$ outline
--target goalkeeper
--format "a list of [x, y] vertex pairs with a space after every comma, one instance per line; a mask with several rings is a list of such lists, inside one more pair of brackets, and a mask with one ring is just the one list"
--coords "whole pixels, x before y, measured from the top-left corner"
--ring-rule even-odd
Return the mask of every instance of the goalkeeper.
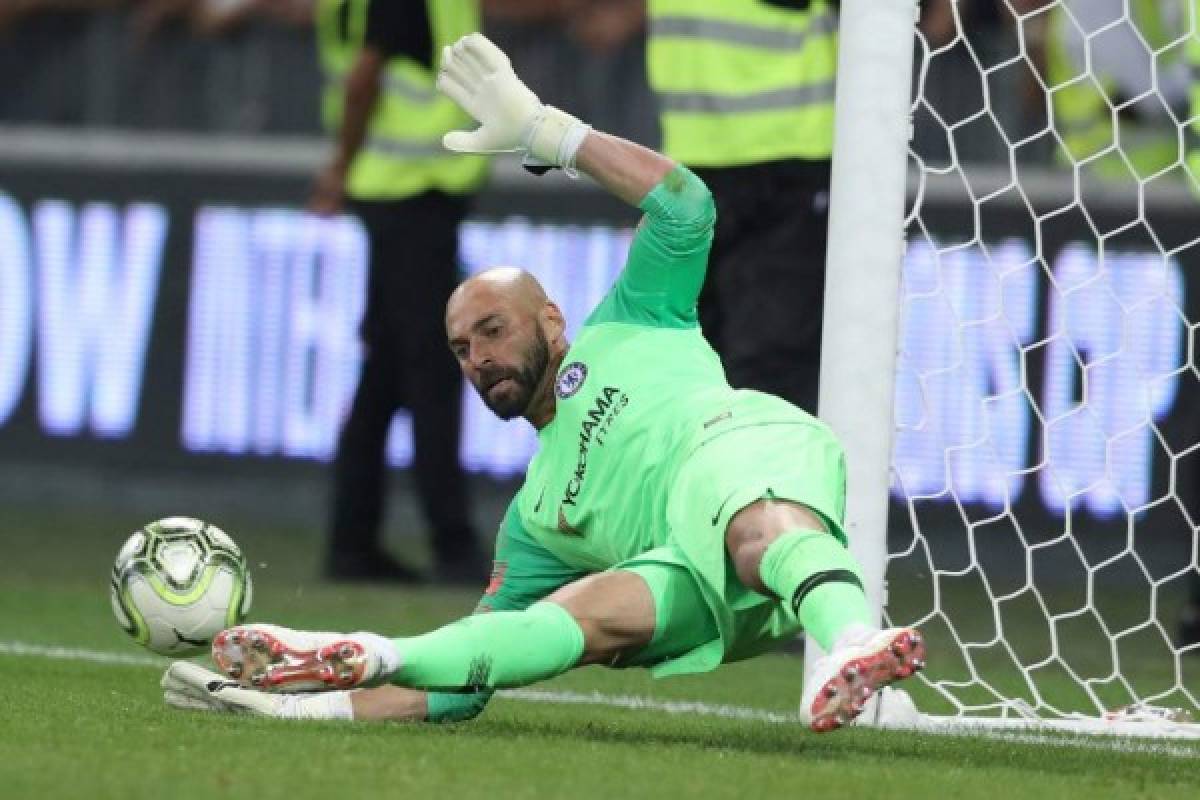
[[488, 407], [502, 418], [524, 417], [538, 429], [539, 447], [499, 529], [492, 582], [476, 614], [421, 636], [391, 639], [372, 633], [332, 634], [249, 624], [220, 633], [213, 642], [213, 658], [227, 679], [182, 661], [164, 675], [167, 702], [183, 706], [306, 718], [462, 720], [477, 715], [495, 689], [528, 685], [585, 664], [649, 667], [656, 676], [696, 673], [760, 653], [805, 629], [827, 653], [803, 693], [800, 716], [816, 731], [830, 730], [850, 722], [877, 689], [922, 668], [925, 646], [915, 629], [877, 630], [842, 528], [845, 479], [840, 446], [823, 423], [772, 395], [730, 389], [716, 355], [698, 331], [696, 305], [715, 223], [712, 198], [701, 180], [660, 154], [591, 129], [562, 111], [543, 105], [515, 76], [506, 56], [480, 34], [470, 34], [445, 51], [437, 85], [482, 124], [476, 131], [448, 133], [446, 147], [471, 153], [523, 152], [528, 166], [583, 171], [610, 192], [645, 211], [622, 274], [571, 345], [565, 340], [563, 315], [530, 274], [509, 267], [485, 272], [459, 285], [446, 306], [446, 327], [451, 352]]

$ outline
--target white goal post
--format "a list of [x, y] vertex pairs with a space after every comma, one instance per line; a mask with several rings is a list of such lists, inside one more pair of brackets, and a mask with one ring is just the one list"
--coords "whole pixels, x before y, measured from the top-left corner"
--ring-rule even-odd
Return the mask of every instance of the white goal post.
[[[1178, 99], [1180, 64], [1200, 51], [1197, 2], [1160, 2], [1152, 36], [1138, 0], [1077, 0], [1008, 0], [1000, 5], [1012, 49], [986, 53], [958, 0], [945, 0], [953, 29], [936, 42], [918, 30], [917, 0], [842, 0], [819, 413], [845, 445], [848, 477], [846, 529], [882, 623], [921, 625], [929, 643], [928, 669], [902, 691], [889, 691], [860, 718], [864, 724], [946, 730], [1013, 728], [1200, 738], [1200, 647], [1176, 641], [1179, 610], [1200, 573], [1200, 262], [1200, 178], [1187, 171], [1187, 148], [1200, 123]], [[950, 108], [929, 76], [952, 62], [978, 96], [978, 107]], [[1122, 120], [1148, 117], [1166, 133], [1168, 160], [1149, 168], [1135, 151], [1145, 143]], [[1104, 99], [1094, 120], [1110, 127], [1107, 146], [1080, 149], [1082, 90]], [[1023, 127], [1012, 121], [1018, 77], [1033, 91], [1042, 122]], [[1127, 45], [1145, 56], [1144, 88], [1126, 55], [1115, 78], [1101, 71]], [[971, 153], [989, 142], [1000, 155], [985, 164]], [[937, 140], [913, 141], [914, 115]], [[1109, 19], [1097, 19], [1101, 4], [1114, 9]], [[809, 638], [807, 665], [820, 654]]]

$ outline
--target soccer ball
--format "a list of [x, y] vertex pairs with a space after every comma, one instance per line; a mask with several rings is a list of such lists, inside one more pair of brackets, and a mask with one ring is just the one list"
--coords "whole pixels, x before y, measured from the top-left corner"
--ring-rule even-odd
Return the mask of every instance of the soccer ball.
[[251, 605], [252, 585], [243, 554], [231, 538], [214, 525], [188, 517], [169, 517], [149, 524], [132, 535], [121, 548], [113, 566], [110, 593], [113, 611], [121, 628], [141, 644], [156, 653], [173, 656], [189, 655], [207, 647], [215, 634], [242, 621]]

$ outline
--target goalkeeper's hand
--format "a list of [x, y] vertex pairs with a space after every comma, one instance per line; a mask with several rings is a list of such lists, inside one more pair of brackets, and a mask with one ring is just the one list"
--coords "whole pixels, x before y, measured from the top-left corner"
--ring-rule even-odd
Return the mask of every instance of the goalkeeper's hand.
[[446, 148], [457, 152], [485, 154], [507, 152], [523, 152], [527, 166], [562, 166], [570, 172], [573, 168], [576, 152], [590, 128], [572, 116], [542, 102], [516, 75], [507, 56], [481, 33], [472, 33], [445, 47], [436, 86], [481, 124], [475, 131], [451, 131], [444, 136], [443, 143]]
[[181, 709], [222, 713], [246, 713], [265, 716], [278, 716], [278, 697], [242, 687], [230, 681], [224, 676], [187, 661], [174, 661], [165, 672], [160, 683], [164, 693], [164, 702], [169, 706]]
[[[341, 692], [291, 693], [269, 693], [244, 687], [219, 674], [188, 661], [175, 661], [168, 667], [161, 680], [164, 702], [173, 708], [218, 713], [242, 714], [290, 719], [351, 719], [353, 715], [350, 700]], [[424, 703], [422, 699], [421, 712], [423, 719]], [[403, 718], [418, 718], [414, 714]]]

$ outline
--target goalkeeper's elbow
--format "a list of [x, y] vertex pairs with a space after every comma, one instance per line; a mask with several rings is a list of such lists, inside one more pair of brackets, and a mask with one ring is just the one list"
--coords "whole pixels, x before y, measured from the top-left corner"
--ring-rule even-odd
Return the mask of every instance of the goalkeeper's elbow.
[[671, 225], [675, 232], [703, 236], [709, 235], [715, 225], [716, 211], [712, 193], [701, 179], [682, 165], [676, 165], [644, 199], [642, 208], [652, 220], [665, 222]]

